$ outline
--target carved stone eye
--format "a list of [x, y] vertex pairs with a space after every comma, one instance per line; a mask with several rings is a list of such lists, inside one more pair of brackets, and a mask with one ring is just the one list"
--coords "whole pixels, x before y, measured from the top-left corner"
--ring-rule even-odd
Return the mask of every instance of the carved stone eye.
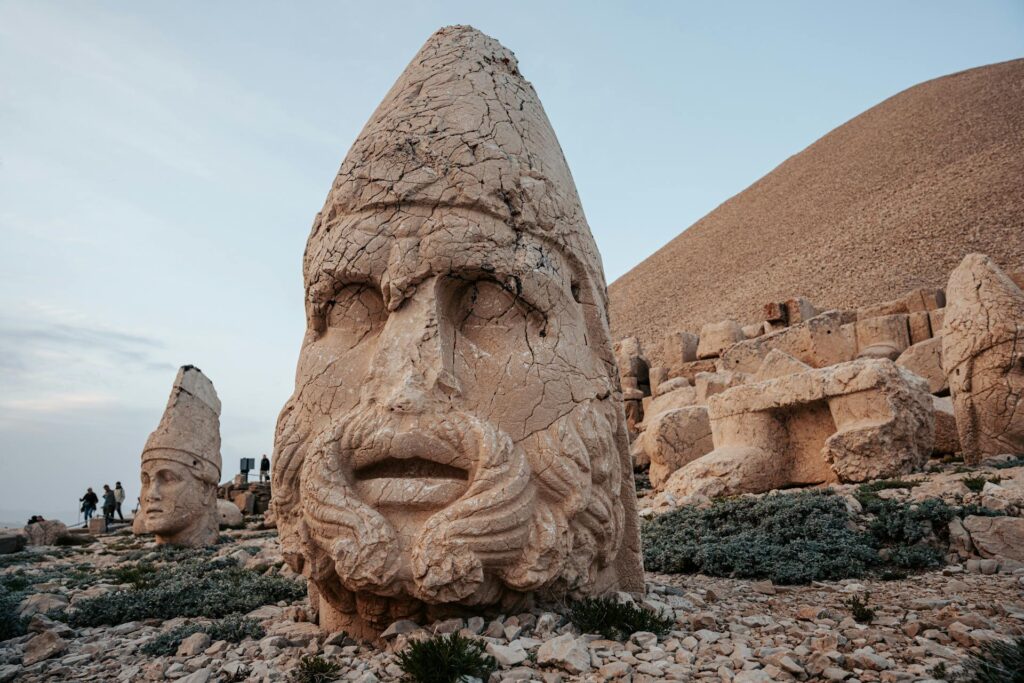
[[324, 318], [325, 328], [324, 333], [352, 345], [379, 333], [388, 317], [380, 292], [368, 285], [346, 285], [336, 292], [325, 308]]

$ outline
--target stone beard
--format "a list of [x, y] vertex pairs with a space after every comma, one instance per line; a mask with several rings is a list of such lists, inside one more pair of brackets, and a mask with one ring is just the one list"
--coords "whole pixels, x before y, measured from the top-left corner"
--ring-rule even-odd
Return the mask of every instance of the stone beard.
[[195, 476], [186, 465], [180, 462], [182, 455], [179, 451], [168, 451], [168, 458], [161, 457], [162, 448], [144, 452], [141, 476], [140, 513], [141, 522], [135, 532], [154, 533], [157, 543], [188, 547], [197, 547], [215, 544], [218, 538], [219, 522], [216, 511], [216, 484]]

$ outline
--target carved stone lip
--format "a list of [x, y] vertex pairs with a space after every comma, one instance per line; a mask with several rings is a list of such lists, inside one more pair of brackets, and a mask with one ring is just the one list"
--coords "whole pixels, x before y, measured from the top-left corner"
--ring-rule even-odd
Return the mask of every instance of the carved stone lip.
[[360, 498], [371, 505], [382, 507], [396, 506], [417, 509], [428, 509], [448, 505], [463, 495], [468, 488], [473, 466], [472, 460], [445, 440], [421, 431], [409, 431], [392, 436], [388, 433], [378, 434], [370, 447], [357, 449], [351, 461], [353, 485]]

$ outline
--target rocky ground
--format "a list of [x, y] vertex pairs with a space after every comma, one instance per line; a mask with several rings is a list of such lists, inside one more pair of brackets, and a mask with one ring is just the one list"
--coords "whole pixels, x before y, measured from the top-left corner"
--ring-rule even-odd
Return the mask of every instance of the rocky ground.
[[[196, 619], [140, 619], [112, 626], [69, 625], [43, 615], [95, 609], [89, 598], [114, 595], [139, 579], [140, 566], [158, 569], [145, 578], [152, 583], [189, 557], [158, 550], [152, 542], [122, 533], [99, 537], [89, 545], [73, 547], [36, 547], [0, 558], [0, 581], [24, 593], [14, 609], [27, 619], [27, 633], [0, 643], [0, 681], [254, 681], [298, 680], [301, 658], [316, 654], [340, 667], [325, 680], [384, 681], [403, 677], [396, 655], [412, 640], [434, 633], [460, 632], [479, 638], [500, 667], [491, 680], [599, 681], [614, 679], [764, 681], [791, 680], [914, 681], [951, 678], [962, 659], [985, 642], [1024, 634], [1024, 564], [1000, 557], [958, 557], [952, 547], [948, 566], [899, 580], [851, 579], [791, 587], [760, 581], [689, 575], [648, 574], [647, 606], [673, 618], [675, 627], [661, 637], [639, 631], [622, 643], [580, 633], [559, 610], [441, 622], [421, 628], [407, 621], [392, 625], [381, 647], [353, 642], [342, 633], [324, 634], [308, 621], [310, 610], [305, 598], [281, 601], [247, 611], [261, 632], [235, 643], [198, 633], [170, 646], [171, 654], [151, 655], [143, 650], [157, 637]], [[916, 478], [926, 482], [908, 489], [883, 489], [884, 497], [921, 499], [931, 496], [1001, 506], [1018, 515], [1024, 499], [1024, 467], [965, 472], [953, 463]], [[220, 544], [200, 561], [237, 566], [265, 576], [301, 581], [283, 564], [274, 530], [226, 531]], [[644, 514], [667, 510], [665, 498], [643, 497]], [[854, 597], [865, 602], [874, 613], [869, 620], [852, 607]], [[972, 492], [962, 480], [982, 476], [984, 491]]]

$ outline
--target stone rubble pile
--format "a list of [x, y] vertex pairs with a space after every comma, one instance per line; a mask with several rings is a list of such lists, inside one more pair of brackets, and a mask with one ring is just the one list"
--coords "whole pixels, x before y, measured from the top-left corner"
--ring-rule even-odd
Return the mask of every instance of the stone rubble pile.
[[636, 337], [615, 344], [635, 467], [650, 465], [651, 485], [679, 498], [761, 492], [791, 486], [863, 481], [920, 471], [931, 456], [962, 452], [969, 464], [1000, 453], [1024, 453], [1024, 276], [1003, 273], [989, 258], [976, 254], [967, 256], [951, 276], [948, 290], [918, 289], [894, 300], [854, 310], [821, 311], [803, 298], [765, 304], [763, 321], [745, 326], [731, 320], [705, 324], [698, 335], [681, 330], [669, 333], [659, 354], [667, 364], [651, 368]]

